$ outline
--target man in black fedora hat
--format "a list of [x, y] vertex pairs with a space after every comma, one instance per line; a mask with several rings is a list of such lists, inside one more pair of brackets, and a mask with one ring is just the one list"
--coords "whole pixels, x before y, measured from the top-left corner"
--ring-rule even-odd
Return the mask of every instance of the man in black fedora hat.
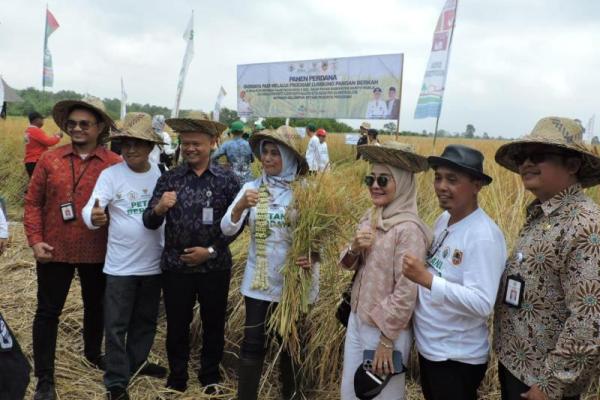
[[426, 400], [476, 399], [476, 392], [486, 372], [489, 349], [487, 320], [493, 308], [506, 256], [506, 248], [503, 234], [494, 222], [478, 205], [478, 194], [482, 187], [491, 183], [493, 179], [483, 172], [483, 155], [477, 150], [461, 145], [448, 145], [441, 156], [428, 157], [429, 164], [435, 170], [434, 187], [441, 208], [445, 210], [437, 220], [434, 227], [435, 238], [424, 262], [411, 255], [405, 255], [403, 272], [406, 277], [419, 285], [419, 295], [414, 317], [414, 333], [419, 356], [422, 389]]

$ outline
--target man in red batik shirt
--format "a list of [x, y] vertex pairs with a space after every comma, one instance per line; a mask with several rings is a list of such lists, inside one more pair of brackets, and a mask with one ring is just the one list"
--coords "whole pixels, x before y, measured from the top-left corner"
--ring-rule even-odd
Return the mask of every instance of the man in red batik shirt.
[[49, 136], [41, 129], [44, 124], [44, 118], [39, 112], [31, 112], [28, 116], [30, 124], [24, 133], [25, 149], [25, 155], [24, 159], [25, 167], [29, 177], [31, 177], [36, 164], [43, 153], [47, 151], [49, 147], [53, 146], [60, 142], [60, 141], [63, 136], [62, 132]]
[[104, 106], [101, 101], [94, 99], [79, 101], [70, 100], [58, 102], [53, 109], [53, 117], [58, 126], [71, 137], [71, 143], [44, 153], [39, 160], [33, 173], [25, 199], [24, 226], [28, 241], [33, 250], [36, 261], [37, 283], [37, 307], [33, 325], [33, 352], [35, 375], [38, 379], [34, 400], [55, 400], [54, 363], [59, 316], [64, 305], [76, 269], [79, 277], [84, 308], [83, 333], [85, 358], [96, 368], [104, 369], [104, 361], [101, 351], [103, 335], [103, 301], [105, 277], [102, 271], [107, 242], [107, 229], [88, 230], [80, 213], [90, 197], [100, 172], [106, 168], [121, 161], [120, 157], [106, 149], [102, 144], [107, 141], [110, 129], [115, 124], [104, 110]]

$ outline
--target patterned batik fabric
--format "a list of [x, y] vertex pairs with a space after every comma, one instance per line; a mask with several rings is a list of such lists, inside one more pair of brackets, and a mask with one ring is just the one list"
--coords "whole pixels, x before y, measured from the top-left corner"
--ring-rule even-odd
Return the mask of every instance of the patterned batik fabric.
[[[205, 272], [230, 269], [232, 265], [231, 254], [228, 246], [237, 236], [228, 237], [222, 234], [220, 227], [220, 221], [240, 189], [239, 181], [232, 172], [212, 163], [201, 175], [197, 175], [187, 164], [184, 163], [168, 171], [159, 178], [152, 197], [143, 215], [144, 225], [150, 229], [156, 229], [165, 223], [165, 244], [160, 267], [165, 270], [187, 273]], [[189, 266], [180, 259], [186, 248], [213, 246], [217, 253], [216, 257], [196, 266]], [[159, 201], [163, 193], [168, 191], [175, 191], [177, 199], [176, 203], [165, 216], [159, 216], [153, 213], [153, 209]]]
[[[502, 278], [496, 305], [494, 324], [494, 347], [500, 362], [513, 374], [530, 387], [536, 383], [550, 400], [583, 393], [591, 379], [598, 376], [600, 336], [600, 208], [583, 191], [581, 186], [576, 184], [543, 203], [535, 200], [527, 209], [527, 217]], [[510, 307], [503, 303], [506, 280], [509, 275], [518, 275], [526, 282], [521, 308]]]
[[[74, 264], [103, 263], [105, 258], [107, 241], [107, 226], [92, 231], [85, 225], [81, 216], [81, 212], [89, 199], [99, 175], [104, 169], [121, 161], [121, 157], [99, 145], [84, 160], [74, 153], [72, 145], [68, 144], [44, 153], [38, 162], [29, 185], [25, 199], [24, 216], [24, 226], [29, 245], [45, 242], [54, 248], [52, 261]], [[62, 219], [61, 204], [71, 203], [76, 215], [75, 220], [67, 222]]]
[[211, 157], [215, 160], [224, 155], [226, 156], [232, 170], [239, 180], [242, 185], [247, 182], [253, 179], [251, 168], [251, 164], [253, 160], [252, 151], [247, 141], [241, 138], [235, 138], [226, 142], [218, 149], [215, 152]]

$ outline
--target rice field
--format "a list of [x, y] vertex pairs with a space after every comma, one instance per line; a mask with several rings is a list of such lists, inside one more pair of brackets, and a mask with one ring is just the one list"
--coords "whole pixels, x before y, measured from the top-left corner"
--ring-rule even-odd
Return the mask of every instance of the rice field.
[[[36, 303], [36, 282], [34, 261], [25, 239], [21, 222], [23, 196], [27, 180], [23, 164], [23, 132], [27, 125], [25, 118], [9, 118], [0, 122], [0, 195], [8, 201], [11, 236], [9, 249], [0, 259], [0, 308], [32, 363], [31, 329]], [[319, 299], [298, 327], [307, 340], [303, 350], [304, 360], [305, 397], [309, 399], [338, 399], [344, 331], [335, 318], [335, 309], [341, 293], [352, 276], [336, 267], [337, 250], [347, 242], [345, 237], [332, 238], [323, 256], [321, 268], [321, 289]], [[430, 138], [400, 137], [401, 141], [413, 144], [422, 155], [439, 154], [446, 144], [459, 142], [478, 148], [486, 156], [485, 169], [494, 179], [493, 183], [481, 191], [480, 205], [498, 224], [504, 233], [510, 248], [523, 221], [524, 206], [532, 199], [523, 189], [518, 177], [493, 162], [493, 154], [501, 142], [497, 141], [441, 139], [433, 150]], [[56, 377], [59, 399], [98, 399], [105, 398], [101, 372], [93, 369], [84, 362], [82, 336], [82, 308], [78, 282], [74, 281], [59, 326], [56, 365]], [[244, 312], [243, 299], [239, 292], [248, 240], [244, 233], [232, 246], [234, 265], [229, 301], [225, 357], [221, 368], [224, 377], [223, 394], [211, 397], [217, 399], [235, 399], [236, 382], [235, 368], [243, 331]], [[345, 201], [354, 202], [354, 208], [339, 204], [340, 210], [365, 210], [369, 203], [368, 194], [361, 181], [369, 166], [364, 162], [355, 162], [355, 148], [344, 144], [344, 136], [332, 134], [327, 137], [333, 168], [326, 185], [319, 186], [319, 190], [334, 194], [342, 185], [347, 193]], [[194, 351], [190, 365], [190, 387], [183, 396], [164, 390], [164, 381], [146, 377], [138, 377], [131, 382], [129, 392], [132, 399], [195, 399], [210, 398], [204, 394], [195, 379], [200, 341], [200, 321], [196, 318], [193, 323], [192, 347]], [[432, 171], [418, 175], [418, 199], [420, 215], [430, 225], [440, 212], [432, 185]], [[276, 360], [279, 350], [274, 343], [270, 349], [261, 384], [260, 399], [270, 400], [279, 398]], [[500, 399], [495, 358], [493, 354], [487, 375], [482, 385], [479, 398], [493, 400]], [[165, 343], [166, 325], [162, 311], [157, 334], [150, 360], [166, 365]], [[418, 367], [414, 360], [410, 363], [407, 396], [409, 400], [422, 399], [418, 384]], [[597, 381], [583, 399], [588, 400], [600, 398], [600, 390]], [[49, 133], [56, 132], [56, 127], [49, 119], [44, 128]], [[597, 202], [600, 198], [596, 188], [588, 192]], [[36, 381], [33, 377], [27, 395], [32, 396]], [[361, 215], [346, 215], [347, 221], [353, 221]], [[395, 138], [383, 137], [383, 141]], [[345, 184], [336, 185], [336, 180]]]

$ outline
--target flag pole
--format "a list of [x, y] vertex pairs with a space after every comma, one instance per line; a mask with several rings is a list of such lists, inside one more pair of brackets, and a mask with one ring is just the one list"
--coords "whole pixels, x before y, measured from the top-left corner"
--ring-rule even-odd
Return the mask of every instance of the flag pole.
[[43, 57], [42, 81], [42, 92], [45, 93], [45, 76], [44, 72], [45, 66], [45, 57], [47, 45], [47, 32], [48, 26], [47, 28], [48, 20], [47, 16], [48, 10], [48, 5], [46, 2], [46, 12], [44, 16], [45, 18], [44, 40]]

